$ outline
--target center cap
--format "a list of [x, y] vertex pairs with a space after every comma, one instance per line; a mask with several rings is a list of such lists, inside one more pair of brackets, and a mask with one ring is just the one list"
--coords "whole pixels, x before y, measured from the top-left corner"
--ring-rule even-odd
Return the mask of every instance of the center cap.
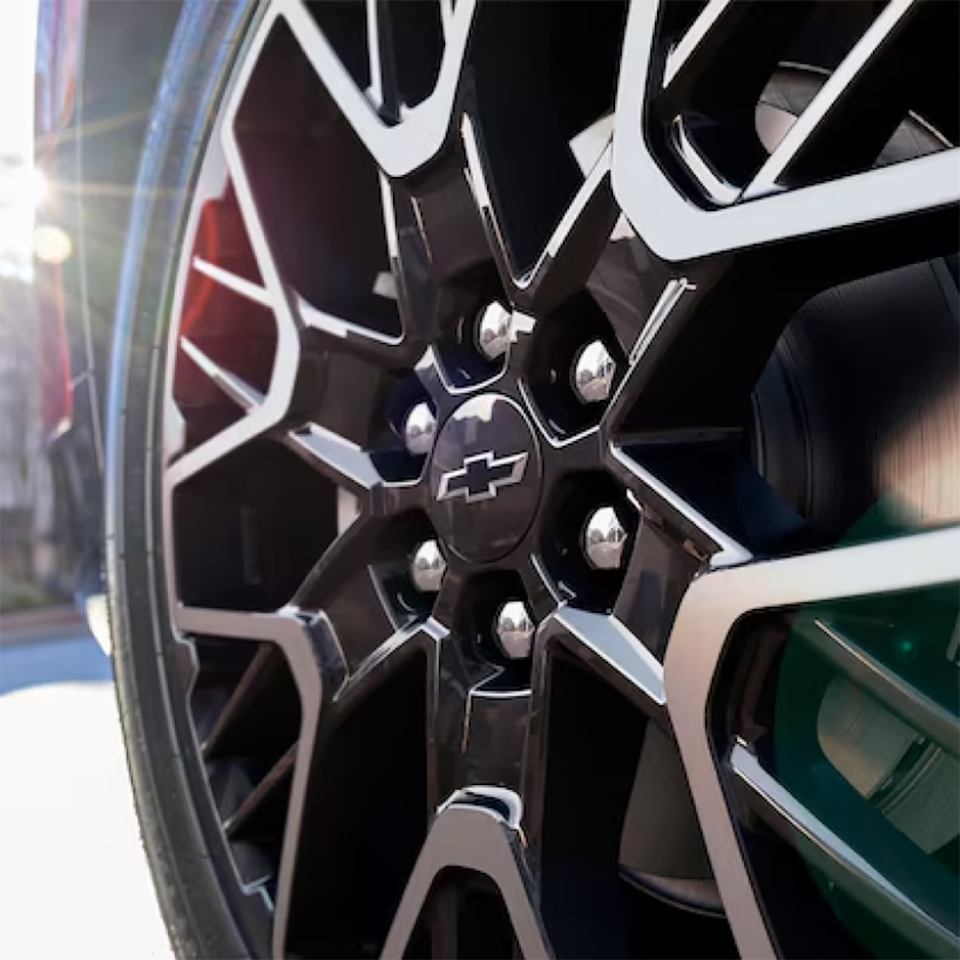
[[489, 562], [503, 557], [523, 538], [531, 523], [539, 500], [542, 476], [540, 456], [533, 430], [522, 409], [507, 397], [493, 393], [476, 396], [463, 404], [448, 418], [437, 438], [433, 449], [430, 478], [432, 501], [431, 513], [438, 533], [452, 550], [469, 562]]

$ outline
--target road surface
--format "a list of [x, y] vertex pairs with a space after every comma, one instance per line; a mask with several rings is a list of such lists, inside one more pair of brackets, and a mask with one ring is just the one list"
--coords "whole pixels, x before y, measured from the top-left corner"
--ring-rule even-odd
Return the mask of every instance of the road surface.
[[118, 724], [109, 661], [91, 637], [79, 636], [59, 640], [0, 645], [0, 864], [0, 957], [22, 960], [76, 958], [132, 960], [166, 960], [171, 956], [140, 844]]

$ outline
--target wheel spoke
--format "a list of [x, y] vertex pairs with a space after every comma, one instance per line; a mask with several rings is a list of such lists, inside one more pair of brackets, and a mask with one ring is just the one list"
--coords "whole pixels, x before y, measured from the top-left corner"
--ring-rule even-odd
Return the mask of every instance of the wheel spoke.
[[703, 564], [670, 530], [644, 516], [641, 520], [630, 555], [624, 582], [613, 610], [614, 615], [631, 630], [656, 658], [662, 659], [677, 611], [686, 591]]
[[562, 598], [553, 580], [549, 575], [541, 559], [536, 556], [531, 556], [528, 561], [522, 564], [519, 571], [520, 577], [535, 619], [539, 622], [543, 621], [555, 611], [560, 603]]
[[205, 260], [200, 257], [193, 257], [193, 269], [207, 277], [215, 282], [247, 299], [267, 307], [272, 307], [270, 296], [264, 287], [250, 281], [245, 278]]
[[[381, 175], [379, 186], [379, 197], [383, 213], [386, 249], [392, 272], [381, 272], [375, 280], [375, 292], [380, 296], [397, 302], [400, 314], [401, 334], [393, 335], [359, 324], [318, 308], [301, 296], [295, 296], [295, 309], [316, 345], [324, 352], [351, 354], [377, 367], [398, 368], [411, 365], [424, 351], [430, 330], [421, 330], [418, 326], [423, 315], [422, 304], [410, 298], [425, 297], [425, 292], [412, 282], [405, 272], [414, 254], [424, 261], [424, 254], [409, 250], [410, 246], [418, 247], [419, 241], [406, 230], [401, 234], [398, 228], [397, 204], [405, 204], [405, 200], [395, 198], [390, 184]], [[401, 243], [405, 246], [401, 257]]]
[[[742, 411], [786, 326], [802, 305], [821, 291], [872, 272], [897, 266], [896, 262], [878, 263], [884, 253], [872, 243], [883, 243], [885, 225], [864, 230], [860, 247], [852, 231], [845, 238], [817, 239], [821, 252], [785, 242], [775, 248], [705, 262], [671, 277], [641, 240], [631, 240], [635, 257], [654, 285], [663, 281], [655, 307], [629, 350], [630, 364], [606, 415], [606, 430], [667, 432], [693, 428], [714, 430], [734, 427], [742, 422]], [[928, 249], [910, 251], [910, 238], [901, 230], [891, 255], [901, 264], [933, 254], [942, 237]], [[937, 230], [928, 222], [931, 232], [926, 239], [932, 241]], [[702, 389], [688, 390], [692, 378]], [[642, 397], [642, 410], [631, 418]]]
[[[596, 428], [590, 428], [572, 436], [559, 439], [552, 436], [538, 416], [533, 419], [540, 430], [546, 442], [544, 446], [544, 459], [551, 458], [556, 460], [559, 468], [568, 473], [584, 472], [594, 470], [603, 457], [604, 438], [602, 432]], [[531, 403], [531, 411], [536, 409]]]
[[253, 659], [246, 669], [240, 681], [220, 711], [209, 733], [204, 740], [201, 749], [205, 759], [215, 755], [231, 728], [243, 714], [256, 710], [256, 701], [258, 690], [270, 683], [273, 669], [277, 666], [279, 654], [277, 648], [272, 645], [264, 645], [259, 647]]
[[777, 64], [782, 46], [796, 26], [811, 11], [812, 3], [799, 2], [784, 10], [773, 10], [762, 1], [710, 0], [667, 57], [663, 77], [663, 91], [656, 100], [661, 112], [672, 117], [688, 106], [709, 115], [722, 106], [721, 95], [738, 106], [752, 108], [772, 70]]
[[182, 337], [180, 343], [183, 351], [215, 384], [223, 393], [246, 412], [251, 412], [262, 406], [265, 397], [249, 384], [219, 365], [186, 337]]
[[275, 791], [288, 779], [292, 776], [298, 752], [298, 744], [294, 743], [281, 757], [229, 817], [223, 827], [228, 836], [235, 836], [243, 831], [255, 817], [257, 813], [268, 801], [271, 795]]
[[[484, 776], [495, 771], [483, 770], [484, 761], [496, 763], [505, 751], [497, 750], [492, 757], [484, 757], [481, 746], [477, 747], [477, 738], [482, 738], [485, 732], [496, 736], [498, 715], [487, 714], [488, 726], [484, 729], [482, 716], [474, 725], [474, 698], [485, 682], [501, 671], [466, 652], [464, 646], [451, 638], [451, 642], [441, 644], [437, 655], [435, 676], [432, 693], [432, 708], [435, 712], [436, 737], [432, 767], [431, 803], [436, 808], [462, 784], [497, 782]], [[518, 750], [515, 760], [519, 763], [519, 743], [513, 741]], [[498, 732], [504, 732], [502, 723]]]
[[[418, 246], [427, 245], [428, 262], [422, 269], [428, 269], [437, 284], [454, 284], [460, 278], [490, 262], [492, 255], [470, 180], [461, 157], [455, 154], [450, 160], [437, 162], [422, 183], [417, 185], [414, 196], [415, 212], [422, 236]], [[404, 224], [409, 231], [413, 224]]]
[[729, 918], [742, 955], [770, 955], [773, 947], [740, 850], [707, 733], [707, 704], [721, 654], [734, 624], [752, 610], [770, 609], [845, 597], [878, 594], [960, 580], [956, 557], [960, 556], [960, 529], [949, 529], [781, 560], [763, 562], [710, 573], [695, 580], [683, 600], [668, 646], [664, 667], [664, 680], [670, 714], [724, 903], [738, 902], [743, 906]]
[[[851, 170], [871, 164], [900, 122], [905, 108], [895, 97], [878, 99], [869, 82], [871, 67], [876, 67], [885, 46], [890, 45], [918, 12], [918, 4], [913, 0], [895, 0], [888, 5], [802, 113], [744, 191], [744, 200], [752, 200], [776, 191], [800, 170], [813, 168], [819, 176]], [[871, 129], [855, 120], [863, 111], [868, 101], [872, 112]], [[824, 151], [842, 159], [849, 170], [843, 170], [832, 157], [823, 158]], [[886, 109], [877, 111], [878, 102]]]
[[902, 678], [872, 655], [842, 629], [818, 617], [808, 622], [802, 621], [797, 627], [799, 633], [821, 657], [913, 727], [954, 754], [960, 754], [960, 743], [957, 735], [958, 717], [914, 685]]
[[459, 903], [456, 889], [450, 884], [442, 884], [431, 891], [429, 910], [432, 906], [431, 922], [430, 926], [431, 936], [432, 955], [440, 957], [457, 957], [460, 936]]
[[[659, 836], [660, 862], [649, 867], [649, 872], [659, 875], [664, 862], [663, 852], [690, 846], [677, 837], [696, 820], [677, 816], [664, 825], [652, 800], [651, 789], [674, 810], [683, 803], [683, 780], [667, 720], [661, 665], [646, 648], [612, 616], [563, 606], [539, 628], [534, 656], [530, 721], [524, 766], [524, 822], [530, 848], [530, 862], [538, 881], [541, 909], [552, 941], [561, 955], [629, 955], [629, 908], [624, 904], [623, 868], [647, 868], [650, 858], [634, 857], [635, 848], [645, 850], [642, 838], [656, 822]], [[666, 876], [686, 876], [685, 862], [667, 854]], [[664, 743], [661, 757], [644, 766], [647, 747], [655, 741]], [[637, 805], [640, 822], [638, 829], [629, 829]], [[588, 795], [579, 795], [580, 784], [591, 783]], [[574, 914], [569, 911], [571, 901], [579, 905]]]
[[[832, 831], [768, 774], [745, 745], [737, 744], [732, 750], [729, 762], [737, 782], [747, 789], [749, 807], [773, 829], [793, 842], [830, 881], [866, 908], [880, 913], [905, 936], [933, 956], [948, 956], [960, 950], [960, 939], [949, 918], [954, 909], [949, 901], [921, 905], [908, 897], [860, 853]], [[922, 856], [915, 854], [916, 867], [922, 870]]]
[[547, 660], [553, 648], [560, 648], [578, 658], [641, 709], [659, 722], [664, 722], [665, 693], [663, 683], [663, 667], [643, 644], [614, 617], [564, 606], [542, 625], [538, 633], [538, 653], [535, 669], [534, 689], [538, 689], [537, 677], [542, 678], [548, 667]]
[[348, 490], [368, 507], [373, 505], [379, 489], [384, 486], [383, 478], [374, 465], [371, 456], [355, 444], [316, 424], [310, 424], [299, 430], [291, 431], [287, 436], [287, 442], [290, 447], [336, 484]]
[[377, 368], [396, 369], [410, 366], [421, 356], [436, 332], [437, 291], [430, 275], [434, 267], [430, 253], [425, 247], [411, 198], [380, 175], [378, 196], [382, 211], [385, 244], [390, 271], [381, 271], [375, 279], [374, 291], [379, 297], [396, 301], [401, 331], [396, 335], [380, 331], [319, 308], [300, 295], [294, 293], [294, 310], [307, 331], [308, 342], [319, 352], [334, 355], [351, 355]]
[[[285, 955], [286, 927], [290, 905], [291, 887], [299, 850], [298, 840], [302, 826], [303, 806], [321, 711], [343, 681], [344, 669], [338, 645], [324, 618], [306, 618], [292, 608], [273, 614], [250, 614], [185, 607], [179, 607], [176, 618], [179, 629], [192, 634], [244, 641], [254, 640], [277, 645], [286, 659], [300, 699], [301, 720], [278, 874], [273, 939], [273, 955]], [[261, 783], [264, 794], [279, 781], [267, 775], [268, 783]]]
[[[298, 823], [297, 835], [285, 837], [285, 844], [300, 853], [289, 877], [286, 923], [274, 935], [275, 956], [359, 953], [362, 942], [379, 949], [423, 838], [427, 810], [424, 696], [429, 665], [441, 633], [430, 622], [383, 635], [327, 706], [310, 759], [301, 806], [306, 813]], [[391, 793], [391, 817], [381, 817], [384, 789]], [[385, 861], [382, 851], [389, 845], [391, 857]], [[355, 763], [359, 755], [368, 762]]]
[[458, 0], [447, 20], [446, 40], [435, 90], [424, 102], [406, 112], [400, 123], [390, 126], [378, 116], [364, 92], [359, 90], [327, 39], [299, 0], [277, 0], [276, 9], [281, 11], [320, 80], [362, 144], [380, 168], [391, 178], [402, 177], [423, 166], [438, 153], [447, 136], [477, 0]]
[[[286, 416], [294, 384], [292, 376], [289, 383], [290, 393], [284, 396], [274, 390], [275, 378], [271, 383], [271, 389], [258, 406], [250, 408], [249, 413], [196, 447], [185, 452], [169, 466], [167, 473], [168, 488], [172, 489], [200, 473], [218, 461], [223, 460], [251, 441], [267, 434]], [[236, 395], [243, 405], [256, 400], [256, 395], [245, 385], [224, 373], [218, 373], [213, 382], [230, 396]], [[296, 370], [296, 359], [280, 357], [280, 344], [278, 344], [278, 356], [276, 364]]]
[[375, 106], [385, 111], [392, 116], [396, 116], [395, 87], [395, 79], [392, 60], [392, 38], [389, 32], [387, 20], [389, 15], [377, 0], [366, 0], [367, 43], [369, 63], [370, 84], [368, 95]]
[[455, 409], [460, 399], [474, 391], [468, 387], [458, 387], [449, 380], [438, 357], [436, 348], [430, 347], [416, 365], [415, 373], [423, 388], [434, 399], [437, 421], [443, 421]]
[[401, 339], [365, 327], [316, 308], [298, 295], [295, 300], [295, 309], [305, 328], [318, 338], [321, 350], [334, 353], [341, 351], [352, 353], [377, 365], [387, 365], [401, 357], [397, 349], [401, 343]]
[[622, 449], [614, 447], [611, 453], [610, 468], [634, 493], [646, 512], [683, 546], [696, 558], [703, 560], [710, 556], [713, 566], [728, 566], [745, 562], [751, 555], [749, 550], [720, 528], [661, 480], [645, 468]]
[[464, 727], [461, 784], [496, 784], [518, 790], [521, 785], [521, 757], [530, 706], [528, 691], [499, 691], [489, 682], [472, 690], [467, 700]]
[[[191, 262], [194, 270], [220, 286], [247, 300], [269, 308], [276, 324], [276, 351], [268, 392], [260, 399], [238, 379], [217, 371], [212, 357], [203, 365], [199, 353], [199, 343], [187, 340], [195, 350], [186, 349], [193, 360], [204, 366], [205, 371], [224, 392], [248, 411], [246, 415], [177, 459], [168, 470], [168, 484], [171, 489], [254, 438], [264, 435], [287, 415], [293, 399], [300, 359], [299, 332], [259, 214], [235, 134], [236, 116], [250, 77], [254, 56], [233, 91], [214, 134], [212, 150], [226, 170], [235, 194], [240, 216], [263, 286], [256, 284], [223, 267], [197, 256]], [[263, 24], [253, 45], [258, 51], [269, 31], [269, 24]]]
[[[639, 332], [635, 329], [629, 331], [634, 338], [625, 344], [629, 357], [629, 369], [613, 397], [604, 417], [604, 425], [608, 432], [618, 429], [639, 397], [646, 379], [666, 348], [673, 330], [679, 328], [696, 307], [695, 295], [698, 285], [685, 277], [669, 277], [664, 284], [658, 276], [643, 286], [660, 286], [655, 303], [648, 317], [640, 317]], [[652, 259], [643, 245], [638, 240], [628, 242], [635, 251], [635, 258], [645, 263]], [[635, 293], [642, 297], [645, 289], [642, 285]], [[633, 325], [625, 325], [625, 332]]]
[[371, 566], [404, 557], [428, 528], [414, 517], [374, 517], [362, 515], [330, 545], [298, 590], [294, 605], [306, 609], [319, 609], [334, 602], [343, 589], [360, 574], [365, 573]]
[[[951, 150], [860, 173], [718, 209], [706, 209], [691, 202], [671, 181], [653, 155], [639, 117], [643, 115], [645, 90], [657, 85], [647, 73], [656, 62], [658, 8], [641, 2], [631, 5], [621, 66], [617, 112], [617, 141], [613, 169], [613, 189], [635, 231], [660, 258], [677, 263], [787, 240], [806, 238], [810, 243], [799, 248], [808, 255], [817, 247], [818, 256], [806, 262], [800, 270], [794, 257], [792, 268], [799, 275], [827, 267], [858, 271], [860, 275], [893, 267], [892, 257], [906, 264], [951, 249], [956, 238], [946, 232], [960, 193], [953, 172], [957, 160]], [[726, 94], [748, 106], [745, 119], [752, 130], [754, 107], [778, 57], [779, 40], [788, 40], [796, 25], [790, 18], [805, 15], [804, 4], [792, 4], [786, 14], [763, 3], [731, 4], [731, 12], [716, 19], [721, 29], [736, 28], [739, 17], [776, 20], [770, 27], [779, 37], [752, 21], [746, 29], [736, 30], [732, 46], [722, 36], [717, 49], [725, 53], [710, 60], [710, 80], [696, 81], [698, 95], [721, 100]], [[696, 50], [704, 50], [704, 63], [709, 58], [711, 30], [706, 32], [672, 80], [661, 107], [664, 116], [673, 118], [680, 111], [681, 77], [695, 72]], [[752, 46], [753, 52], [737, 67], [741, 48], [745, 52]], [[710, 104], [694, 103], [694, 109], [709, 109]], [[828, 252], [840, 246], [848, 256]], [[754, 29], [765, 29], [758, 43]]]
[[341, 715], [361, 706], [364, 700], [382, 684], [387, 682], [406, 663], [406, 658], [416, 651], [430, 659], [434, 656], [437, 644], [446, 636], [446, 631], [432, 620], [399, 629], [374, 647], [373, 651], [353, 671], [337, 697], [337, 708]]
[[[668, 89], [672, 84], [683, 85], [686, 76], [699, 78], [728, 33], [723, 28], [723, 24], [732, 18], [745, 15], [750, 5], [745, 3], [737, 4], [730, 0], [710, 0], [668, 56], [664, 71], [663, 86]], [[685, 80], [688, 86], [692, 84], [693, 80]], [[761, 4], [753, 4], [753, 8], [759, 8]], [[708, 42], [714, 48], [708, 49]]]
[[[518, 828], [519, 797], [506, 790], [463, 790], [454, 796], [438, 815], [432, 826], [398, 908], [382, 953], [383, 958], [399, 958], [403, 956], [436, 878], [445, 868], [460, 867], [474, 870], [491, 879], [499, 889], [508, 912], [522, 958], [543, 958], [553, 955], [535, 907], [532, 884], [523, 861], [523, 841]], [[517, 806], [516, 820], [511, 817], [509, 803], [511, 799]]]
[[413, 365], [439, 333], [438, 301], [440, 294], [436, 275], [435, 253], [428, 245], [428, 233], [423, 224], [423, 210], [418, 197], [397, 186], [393, 185], [381, 174], [380, 183], [388, 252], [392, 268], [404, 339], [403, 358], [407, 366]]
[[786, 486], [762, 472], [752, 448], [751, 411], [759, 384], [792, 318], [816, 294], [862, 268], [854, 249], [837, 247], [829, 259], [844, 267], [814, 262], [789, 242], [773, 250], [759, 250], [702, 263], [672, 277], [639, 239], [628, 241], [642, 269], [649, 263], [649, 284], [666, 279], [643, 327], [629, 347], [629, 365], [603, 418], [602, 429], [612, 442], [607, 466], [634, 491], [639, 501], [677, 526], [702, 554], [728, 551], [737, 563], [750, 553], [766, 553], [801, 548], [830, 539], [823, 522], [801, 518], [802, 502], [780, 493]]
[[484, 168], [478, 130], [468, 115], [463, 121], [462, 132], [471, 186], [502, 281], [519, 308], [542, 315], [555, 308], [582, 286], [594, 268], [619, 216], [619, 210], [613, 200], [609, 180], [612, 146], [607, 146], [591, 169], [531, 269], [522, 272], [514, 262], [502, 229]]
[[[292, 607], [273, 613], [241, 613], [231, 610], [210, 610], [197, 607], [178, 606], [175, 611], [175, 621], [178, 628], [188, 634], [221, 638], [227, 640], [255, 640], [278, 647], [288, 662], [305, 710], [318, 712], [323, 692], [321, 678], [325, 677], [335, 688], [342, 671], [336, 664], [338, 653], [330, 644], [324, 620], [300, 613]], [[248, 676], [252, 683], [258, 670]]]

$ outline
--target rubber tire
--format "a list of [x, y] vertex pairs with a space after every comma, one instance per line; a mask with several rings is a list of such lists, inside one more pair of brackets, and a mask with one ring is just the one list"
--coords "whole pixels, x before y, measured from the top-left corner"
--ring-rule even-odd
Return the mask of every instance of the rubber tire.
[[166, 601], [157, 571], [162, 570], [159, 513], [158, 413], [153, 382], [164, 366], [169, 298], [181, 237], [200, 162], [223, 89], [254, 14], [250, 0], [186, 0], [169, 52], [146, 136], [119, 281], [106, 415], [107, 431], [105, 554], [117, 698], [141, 833], [161, 909], [176, 956], [186, 958], [245, 957], [253, 952], [238, 930], [226, 894], [231, 863], [224, 847], [212, 847], [207, 838], [221, 835], [207, 805], [193, 803], [208, 790], [196, 754], [180, 747], [193, 742], [182, 702], [169, 696], [168, 677], [177, 666], [176, 645], [165, 616]]

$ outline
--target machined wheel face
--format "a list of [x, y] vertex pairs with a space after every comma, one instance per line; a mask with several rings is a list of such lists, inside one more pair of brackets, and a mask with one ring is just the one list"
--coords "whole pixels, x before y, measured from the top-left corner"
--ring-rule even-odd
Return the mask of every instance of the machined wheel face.
[[960, 449], [955, 261], [958, 184], [955, 4], [599, 3], [275, 2], [258, 11], [211, 131], [180, 256], [162, 401], [164, 585], [176, 641], [177, 697], [186, 705], [211, 806], [233, 868], [224, 891], [253, 950], [278, 956], [725, 956], [954, 955], [958, 948], [958, 624]]

